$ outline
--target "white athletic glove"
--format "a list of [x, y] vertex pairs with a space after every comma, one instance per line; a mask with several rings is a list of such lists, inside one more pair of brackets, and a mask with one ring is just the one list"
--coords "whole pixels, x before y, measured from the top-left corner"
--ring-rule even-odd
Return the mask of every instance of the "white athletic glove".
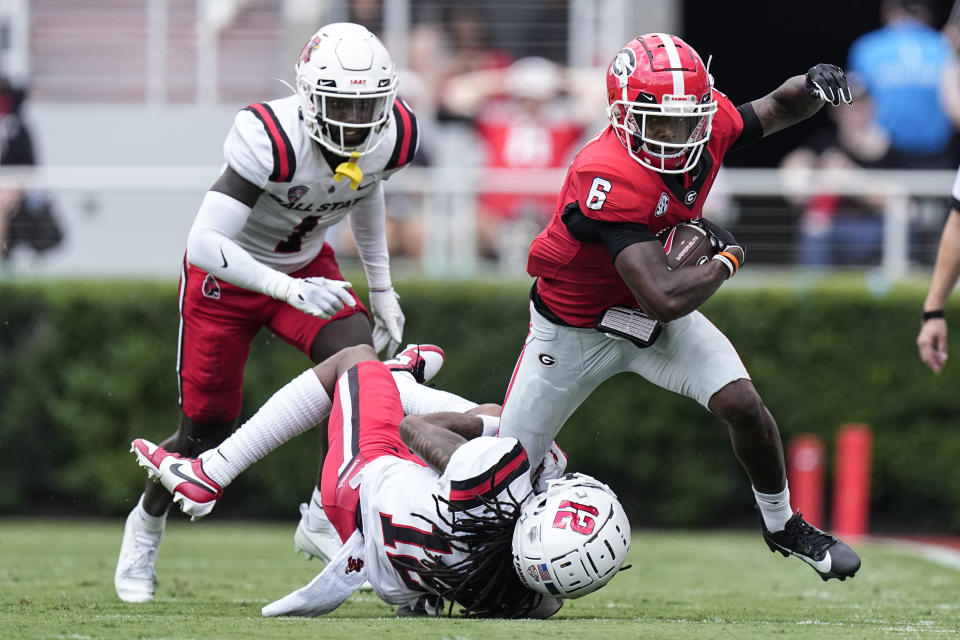
[[374, 321], [374, 325], [372, 334], [374, 347], [378, 353], [386, 349], [386, 356], [392, 356], [400, 346], [405, 322], [405, 318], [398, 302], [399, 297], [392, 287], [383, 291], [370, 291], [370, 303]]
[[351, 294], [347, 291], [352, 285], [348, 281], [333, 280], [321, 277], [312, 277], [300, 279], [283, 275], [285, 277], [279, 281], [276, 287], [267, 292], [272, 297], [282, 300], [301, 311], [311, 315], [326, 319], [331, 317], [347, 306], [351, 307], [355, 306], [355, 302]]

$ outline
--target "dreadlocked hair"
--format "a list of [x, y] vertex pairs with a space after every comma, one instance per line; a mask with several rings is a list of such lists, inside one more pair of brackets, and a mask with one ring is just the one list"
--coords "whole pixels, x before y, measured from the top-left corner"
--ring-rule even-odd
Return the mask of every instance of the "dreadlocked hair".
[[[512, 538], [523, 500], [517, 501], [508, 489], [508, 501], [502, 501], [482, 496], [475, 496], [482, 506], [464, 512], [445, 498], [434, 496], [437, 515], [450, 531], [435, 525], [433, 533], [453, 548], [468, 555], [462, 561], [449, 565], [443, 563], [441, 555], [429, 554], [425, 569], [418, 572], [425, 585], [436, 594], [449, 602], [447, 615], [452, 616], [454, 602], [459, 603], [464, 608], [459, 612], [466, 617], [507, 618], [523, 617], [539, 605], [543, 596], [522, 584], [513, 567]], [[423, 516], [417, 516], [434, 526], [431, 520]]]

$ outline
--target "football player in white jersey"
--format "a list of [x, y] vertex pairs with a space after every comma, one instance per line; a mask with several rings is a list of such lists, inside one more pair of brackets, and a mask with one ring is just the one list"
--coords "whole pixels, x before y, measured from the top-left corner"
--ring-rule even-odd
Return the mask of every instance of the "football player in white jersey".
[[[318, 616], [334, 610], [367, 579], [384, 602], [400, 605], [403, 611], [434, 615], [442, 611], [441, 601], [460, 604], [466, 614], [493, 617], [546, 617], [558, 611], [562, 599], [586, 595], [606, 584], [621, 567], [630, 543], [629, 523], [616, 497], [605, 485], [579, 473], [562, 476], [567, 459], [554, 444], [543, 466], [532, 475], [526, 452], [516, 439], [490, 437], [498, 428], [497, 405], [477, 405], [452, 394], [413, 384], [411, 375], [380, 361], [368, 346], [349, 347], [300, 376], [279, 391], [232, 436], [197, 459], [184, 458], [140, 438], [131, 443], [139, 461], [195, 520], [210, 512], [224, 489], [241, 471], [275, 447], [329, 415], [329, 448], [323, 464], [322, 504], [344, 544], [314, 581], [262, 609], [264, 615]], [[427, 415], [403, 415], [414, 406], [456, 409]]]
[[[170, 450], [193, 456], [222, 442], [236, 427], [240, 413], [243, 371], [252, 341], [264, 326], [318, 362], [350, 345], [367, 344], [394, 354], [402, 338], [404, 317], [392, 285], [385, 233], [385, 208], [382, 181], [412, 161], [419, 143], [417, 119], [397, 94], [397, 78], [390, 55], [377, 38], [360, 24], [338, 23], [321, 27], [305, 46], [297, 62], [294, 96], [250, 105], [238, 113], [224, 143], [225, 163], [221, 173], [204, 197], [189, 235], [180, 281], [180, 326], [177, 364], [181, 412], [180, 428], [162, 443]], [[156, 557], [171, 497], [149, 483], [126, 523], [115, 579], [116, 594], [127, 603], [153, 600]], [[340, 272], [332, 249], [325, 241], [326, 229], [348, 216], [368, 282], [374, 325], [371, 332], [370, 316]]]

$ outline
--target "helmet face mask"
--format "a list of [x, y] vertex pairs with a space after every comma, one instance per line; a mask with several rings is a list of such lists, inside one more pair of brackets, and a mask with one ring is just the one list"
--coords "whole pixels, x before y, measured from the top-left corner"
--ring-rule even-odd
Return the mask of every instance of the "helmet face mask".
[[712, 79], [698, 54], [679, 38], [665, 34], [648, 34], [636, 38], [619, 51], [607, 71], [608, 111], [611, 126], [634, 160], [649, 168], [662, 173], [685, 173], [696, 165], [710, 137], [712, 119], [718, 105], [713, 98]]
[[361, 156], [371, 152], [382, 142], [397, 89], [397, 79], [392, 60], [381, 42], [363, 26], [349, 23], [335, 23], [321, 28], [306, 44], [296, 66], [296, 93], [299, 99], [304, 123], [310, 137], [334, 153], [344, 156]]
[[313, 98], [314, 108], [317, 115], [316, 120], [323, 139], [318, 141], [329, 147], [325, 142], [330, 142], [336, 148], [330, 149], [342, 155], [360, 150], [368, 152], [373, 149], [361, 149], [372, 132], [377, 132], [386, 124], [386, 117], [389, 112], [386, 102], [388, 95], [372, 98], [360, 98], [333, 95], [326, 93], [314, 93]]
[[561, 478], [549, 481], [547, 491], [532, 497], [523, 507], [514, 531], [513, 542], [514, 568], [523, 583], [530, 589], [555, 598], [576, 598], [593, 592], [605, 585], [617, 572], [624, 561], [630, 544], [630, 526], [625, 514], [615, 495], [606, 485], [584, 474], [567, 474]]

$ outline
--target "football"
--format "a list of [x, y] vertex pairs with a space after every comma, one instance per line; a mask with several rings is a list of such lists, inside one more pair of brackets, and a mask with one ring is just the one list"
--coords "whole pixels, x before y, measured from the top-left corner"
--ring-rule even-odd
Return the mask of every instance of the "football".
[[713, 256], [715, 252], [707, 232], [701, 226], [688, 222], [684, 222], [661, 231], [657, 236], [663, 244], [668, 268], [675, 269], [686, 266], [703, 264]]

